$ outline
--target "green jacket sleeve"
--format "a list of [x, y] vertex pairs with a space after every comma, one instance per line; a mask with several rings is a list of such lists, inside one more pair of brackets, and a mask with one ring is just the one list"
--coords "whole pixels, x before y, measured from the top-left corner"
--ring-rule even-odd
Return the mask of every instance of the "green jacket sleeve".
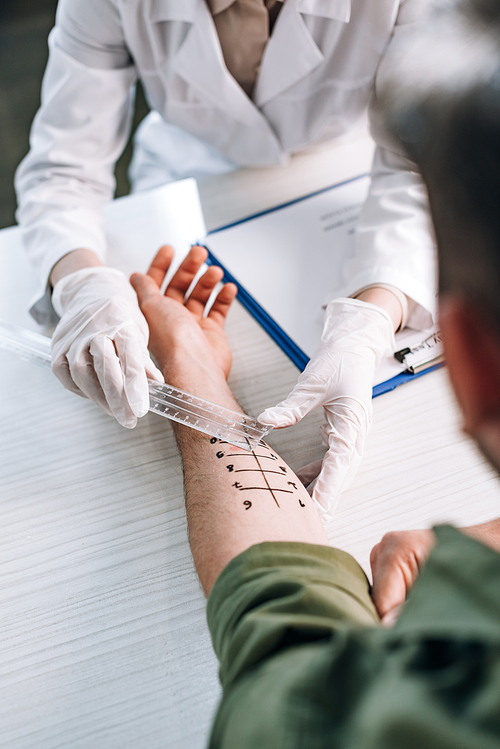
[[250, 549], [232, 561], [217, 580], [208, 603], [208, 617], [214, 645], [221, 664], [223, 696], [214, 724], [210, 742], [211, 749], [450, 749], [496, 749], [500, 744], [500, 555], [449, 527], [437, 528], [438, 541], [395, 627], [391, 631], [374, 626], [378, 620], [369, 596], [369, 586], [363, 572], [351, 557], [334, 549], [298, 544], [263, 544]]
[[331, 547], [299, 543], [282, 542], [259, 544], [250, 548], [231, 561], [218, 578], [208, 601], [207, 616], [215, 651], [220, 661], [220, 679], [225, 689], [246, 670], [284, 647], [329, 637], [336, 628], [350, 625], [369, 626], [378, 623], [378, 616], [370, 597], [368, 580], [361, 568], [350, 555]]

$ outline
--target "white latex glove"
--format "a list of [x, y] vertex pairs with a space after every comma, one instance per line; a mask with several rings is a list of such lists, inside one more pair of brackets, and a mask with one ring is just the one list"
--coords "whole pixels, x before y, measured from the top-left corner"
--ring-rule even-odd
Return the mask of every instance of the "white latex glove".
[[372, 389], [375, 370], [385, 354], [394, 351], [395, 345], [392, 319], [382, 308], [359, 300], [346, 298], [333, 301], [327, 307], [320, 346], [299, 378], [296, 386], [285, 400], [274, 407], [266, 409], [258, 418], [262, 423], [278, 428], [293, 425], [318, 406], [323, 406], [326, 422], [320, 429], [327, 449], [312, 495], [325, 523], [331, 519], [341, 493], [353, 479], [361, 460], [365, 438], [372, 419]]
[[115, 269], [100, 266], [78, 270], [60, 279], [53, 289], [52, 304], [61, 319], [52, 337], [52, 370], [66, 389], [93, 401], [107, 413], [115, 417], [122, 426], [134, 428], [138, 418], [146, 414], [149, 408], [148, 376], [163, 382], [163, 376], [153, 363], [147, 349], [149, 330], [145, 319], [139, 308], [136, 295], [124, 274]]

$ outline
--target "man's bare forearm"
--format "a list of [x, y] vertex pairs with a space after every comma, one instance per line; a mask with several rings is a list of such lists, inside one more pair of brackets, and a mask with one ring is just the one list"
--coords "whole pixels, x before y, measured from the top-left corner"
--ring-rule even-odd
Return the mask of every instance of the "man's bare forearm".
[[[188, 527], [193, 559], [204, 590], [208, 594], [221, 571], [237, 555], [254, 544], [266, 541], [298, 541], [326, 544], [327, 539], [311, 499], [292, 471], [264, 441], [254, 451], [249, 452], [181, 425], [174, 424], [184, 468]], [[207, 314], [206, 305], [215, 287], [221, 280], [222, 270], [212, 266], [199, 279], [187, 299], [186, 294], [208, 253], [200, 246], [193, 247], [178, 268], [163, 294], [160, 289], [174, 256], [173, 248], [165, 246], [159, 250], [146, 275], [134, 274], [131, 280], [150, 329], [150, 346], [168, 383], [234, 411], [241, 411], [227, 384], [231, 363], [231, 353], [224, 331], [224, 322], [237, 290], [234, 284], [226, 284], [218, 293]]]
[[495, 551], [500, 552], [500, 518], [499, 518], [480, 524], [461, 528], [462, 532], [472, 537], [495, 550]]
[[[280, 456], [262, 440], [252, 453], [175, 423], [174, 428], [183, 460], [189, 537], [195, 565], [205, 593], [209, 593], [218, 575], [231, 559], [254, 544], [266, 541], [298, 541], [319, 544], [328, 544], [327, 537], [312, 501], [304, 487]], [[201, 368], [186, 367], [185, 362], [181, 368], [167, 367], [164, 373], [167, 380], [177, 386], [203, 396], [235, 411], [241, 410], [224, 379], [206, 375]]]

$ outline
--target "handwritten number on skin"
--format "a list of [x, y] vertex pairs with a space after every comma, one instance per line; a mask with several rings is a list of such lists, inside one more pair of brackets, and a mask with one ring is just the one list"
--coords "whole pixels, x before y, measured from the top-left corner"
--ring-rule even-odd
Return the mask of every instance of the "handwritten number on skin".
[[226, 466], [227, 470], [230, 472], [232, 472], [234, 469], [234, 464], [230, 464]]
[[249, 500], [245, 500], [243, 503], [244, 507], [245, 505], [245, 510], [247, 510], [251, 508], [252, 506], [252, 502]]

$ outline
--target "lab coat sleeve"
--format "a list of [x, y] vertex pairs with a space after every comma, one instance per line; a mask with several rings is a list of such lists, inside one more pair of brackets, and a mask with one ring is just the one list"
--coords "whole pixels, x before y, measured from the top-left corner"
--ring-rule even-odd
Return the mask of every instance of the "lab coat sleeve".
[[396, 140], [386, 129], [383, 118], [376, 106], [376, 92], [384, 83], [384, 71], [389, 69], [403, 44], [405, 35], [411, 34], [419, 18], [420, 3], [416, 0], [404, 0], [399, 12], [393, 36], [377, 74], [375, 93], [370, 111], [371, 132], [376, 144], [372, 172], [371, 186], [357, 226], [355, 251], [344, 269], [345, 285], [342, 290], [343, 295], [349, 296], [365, 286], [375, 283], [386, 283], [400, 289], [415, 303], [407, 323], [410, 328], [421, 329], [430, 327], [435, 317], [437, 284], [437, 270], [435, 240], [429, 212], [426, 188], [415, 164], [405, 156]]
[[[17, 217], [23, 229], [25, 247], [38, 274], [40, 285], [31, 310], [34, 317], [41, 323], [53, 322], [55, 317], [48, 292], [48, 277], [53, 266], [62, 256], [77, 248], [91, 249], [104, 261], [106, 248], [104, 228], [104, 204], [112, 198], [115, 186], [114, 165], [125, 145], [130, 129], [136, 72], [124, 45], [118, 37], [115, 45], [101, 43], [102, 28], [109, 32], [109, 18], [105, 17], [92, 47], [83, 24], [71, 23], [65, 12], [68, 6], [83, 4], [61, 1], [55, 28], [49, 36], [49, 59], [42, 86], [41, 106], [34, 120], [30, 138], [30, 151], [18, 168], [15, 180], [19, 206]], [[87, 13], [88, 27], [96, 21]], [[103, 6], [112, 4], [101, 0]]]

